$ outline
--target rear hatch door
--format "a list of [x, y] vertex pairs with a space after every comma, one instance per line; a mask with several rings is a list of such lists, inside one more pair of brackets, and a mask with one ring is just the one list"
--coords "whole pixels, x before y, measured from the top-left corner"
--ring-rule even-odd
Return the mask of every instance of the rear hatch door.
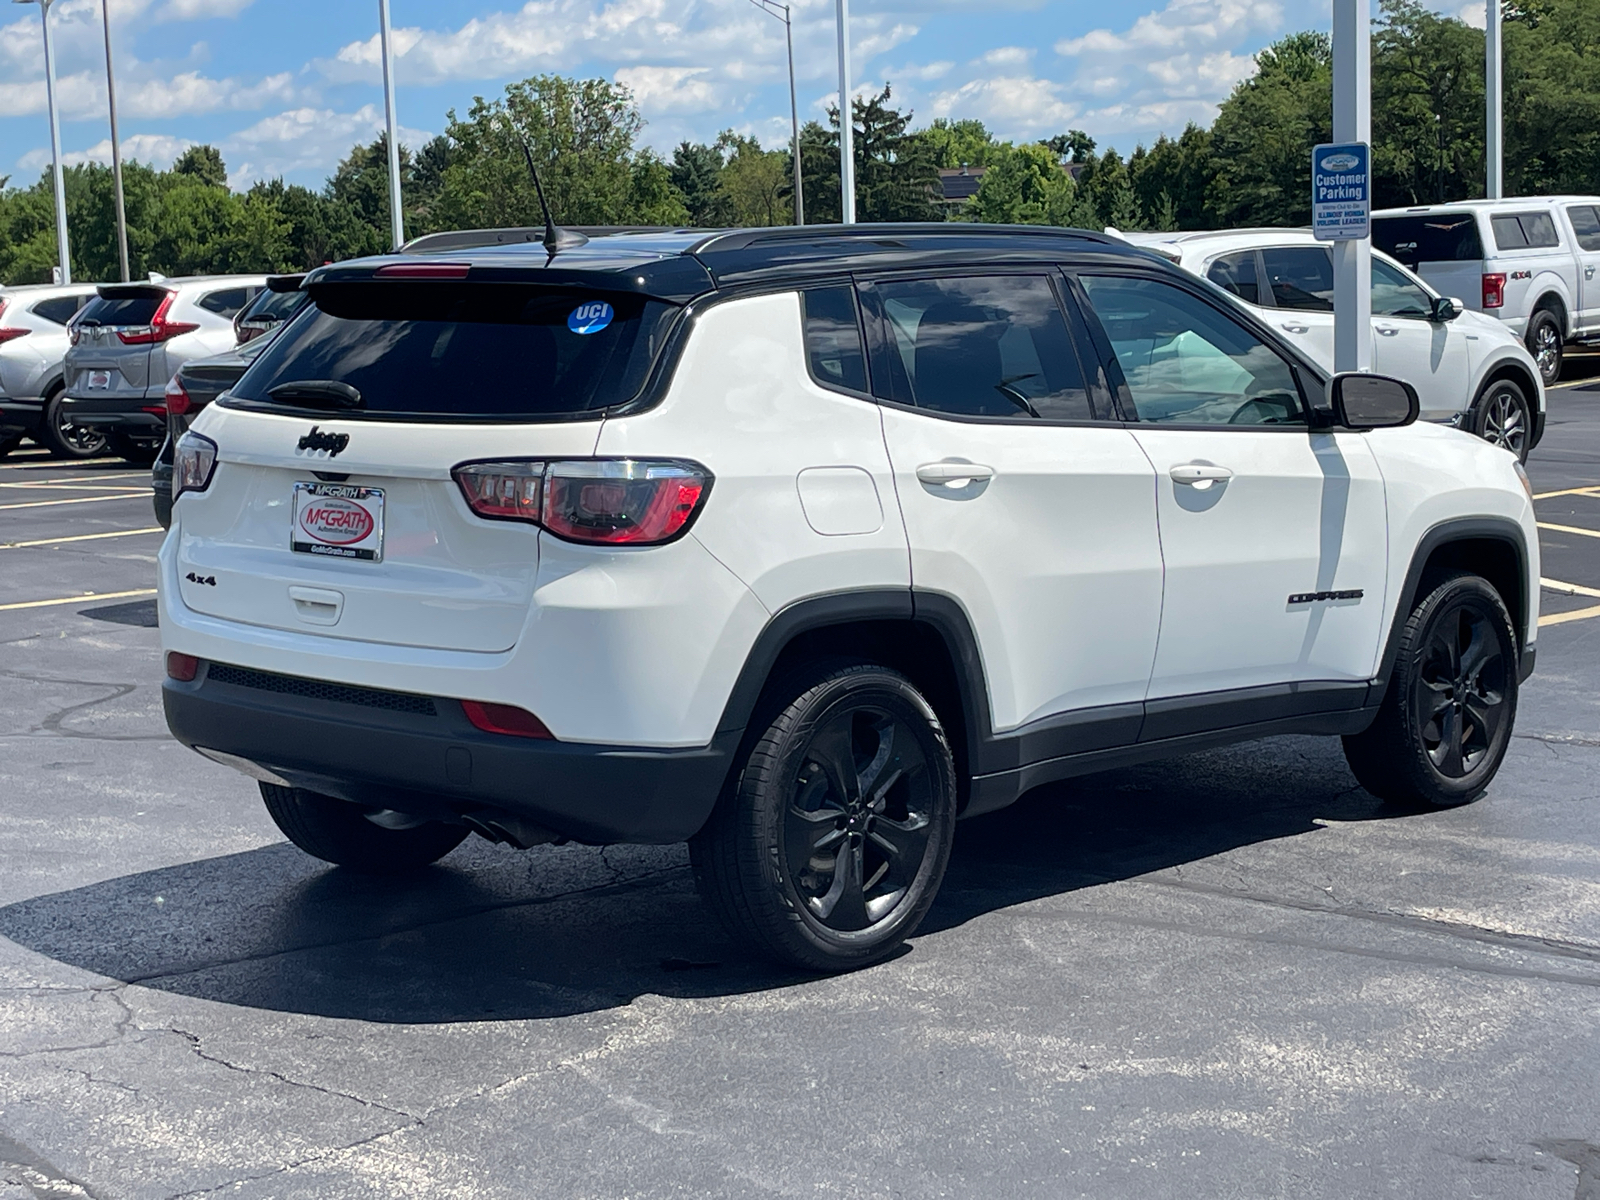
[[154, 343], [148, 332], [169, 290], [158, 285], [104, 285], [73, 321], [77, 339], [66, 355], [64, 370], [67, 395], [78, 398], [145, 400], [150, 386], [150, 366]]
[[[432, 282], [338, 283], [313, 290], [315, 303], [275, 336], [225, 398], [207, 408], [192, 428], [218, 446], [218, 465], [207, 490], [182, 497], [177, 510], [179, 591], [185, 606], [201, 613], [269, 628], [412, 647], [489, 652], [511, 649], [528, 619], [538, 563], [539, 531], [533, 524], [480, 518], [469, 509], [451, 468], [469, 461], [593, 456], [604, 407], [627, 400], [642, 387], [673, 307], [663, 302], [587, 288]], [[603, 323], [592, 318], [599, 304], [611, 314]]]
[[1374, 246], [1384, 251], [1418, 274], [1441, 295], [1460, 299], [1469, 308], [1481, 310], [1485, 250], [1478, 214], [1471, 210], [1375, 217], [1372, 222]]

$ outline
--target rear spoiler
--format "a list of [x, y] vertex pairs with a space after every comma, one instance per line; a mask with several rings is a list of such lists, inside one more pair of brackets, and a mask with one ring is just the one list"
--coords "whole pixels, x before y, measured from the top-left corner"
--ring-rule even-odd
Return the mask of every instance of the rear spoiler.
[[99, 297], [110, 300], [143, 299], [160, 299], [170, 294], [173, 289], [154, 283], [99, 284], [96, 289]]
[[287, 275], [269, 276], [266, 281], [267, 290], [277, 293], [288, 293], [300, 290], [306, 277], [304, 273]]

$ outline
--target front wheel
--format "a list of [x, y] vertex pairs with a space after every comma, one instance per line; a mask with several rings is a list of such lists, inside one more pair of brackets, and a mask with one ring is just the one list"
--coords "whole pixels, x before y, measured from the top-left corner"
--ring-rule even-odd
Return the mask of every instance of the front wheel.
[[1473, 420], [1473, 432], [1482, 439], [1512, 452], [1525, 463], [1531, 447], [1532, 419], [1530, 406], [1521, 388], [1514, 381], [1501, 379], [1490, 384], [1476, 408]]
[[887, 957], [917, 928], [934, 900], [948, 860], [956, 813], [956, 777], [950, 749], [935, 711], [905, 676], [875, 665], [856, 663], [799, 679], [757, 741], [707, 826], [689, 845], [699, 888], [733, 935], [759, 952], [808, 970], [831, 971], [860, 967]]
[[1470, 802], [1480, 796], [1495, 776], [1507, 751], [1515, 717], [1519, 687], [1517, 641], [1512, 621], [1498, 592], [1486, 579], [1472, 575], [1456, 575], [1437, 585], [1413, 610], [1403, 630], [1389, 686], [1374, 723], [1365, 732], [1343, 738], [1346, 759], [1359, 784], [1378, 798], [1402, 803], [1447, 806]]
[[260, 782], [260, 791], [270, 816], [290, 841], [314, 857], [364, 873], [398, 873], [431, 864], [453, 850], [469, 833], [467, 827], [429, 820], [402, 828], [383, 827], [368, 819], [367, 811], [358, 805], [308, 790]]

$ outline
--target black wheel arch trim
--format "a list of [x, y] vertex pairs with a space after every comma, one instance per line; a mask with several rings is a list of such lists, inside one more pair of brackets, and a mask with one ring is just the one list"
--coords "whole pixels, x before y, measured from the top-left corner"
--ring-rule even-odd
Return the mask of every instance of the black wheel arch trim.
[[1527, 620], [1533, 598], [1528, 593], [1528, 553], [1521, 526], [1507, 518], [1485, 516], [1449, 519], [1431, 527], [1422, 535], [1413, 551], [1396, 604], [1377, 673], [1370, 685], [1367, 704], [1374, 705], [1380, 703], [1391, 678], [1404, 626], [1419, 599], [1423, 573], [1429, 561], [1436, 552], [1452, 543], [1474, 540], [1489, 540], [1503, 543], [1513, 551], [1517, 568], [1517, 595], [1501, 597], [1512, 614], [1519, 655], [1519, 674], [1524, 680], [1533, 670], [1534, 648], [1527, 645]]

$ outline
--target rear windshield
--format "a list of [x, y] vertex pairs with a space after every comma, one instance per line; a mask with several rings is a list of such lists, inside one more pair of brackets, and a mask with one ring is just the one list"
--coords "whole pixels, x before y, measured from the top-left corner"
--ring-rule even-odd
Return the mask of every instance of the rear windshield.
[[1484, 254], [1476, 217], [1470, 212], [1373, 218], [1372, 225], [1373, 244], [1414, 270], [1420, 263], [1482, 260]]
[[360, 407], [339, 415], [412, 416], [443, 420], [514, 420], [579, 414], [623, 403], [639, 393], [668, 328], [672, 305], [628, 294], [511, 284], [378, 282], [338, 283], [312, 287], [313, 304], [272, 341], [231, 392], [236, 400], [315, 408], [315, 401], [273, 399], [268, 392], [278, 385], [302, 381], [333, 381], [357, 389]]
[[306, 298], [304, 291], [276, 292], [264, 289], [245, 310], [239, 320], [244, 321], [281, 321], [292, 315]]
[[109, 326], [140, 326], [149, 325], [153, 319], [163, 296], [156, 295], [112, 299], [98, 296], [88, 302], [78, 319], [78, 324]]

